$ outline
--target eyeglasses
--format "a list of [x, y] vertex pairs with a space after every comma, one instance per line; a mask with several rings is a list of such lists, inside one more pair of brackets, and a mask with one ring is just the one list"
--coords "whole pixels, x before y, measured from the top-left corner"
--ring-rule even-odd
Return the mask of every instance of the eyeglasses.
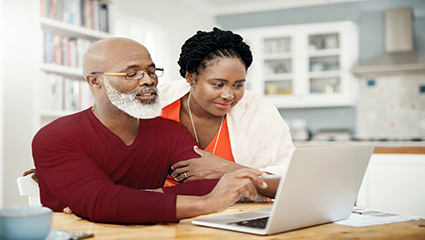
[[[139, 80], [143, 78], [145, 74], [145, 71], [143, 70], [135, 70], [131, 69], [121, 73], [101, 72], [92, 72], [92, 74], [101, 74], [111, 76], [125, 76], [125, 79], [128, 80]], [[157, 78], [162, 76], [164, 72], [164, 68], [152, 68], [148, 70], [147, 71], [148, 75], [153, 79], [157, 79]]]

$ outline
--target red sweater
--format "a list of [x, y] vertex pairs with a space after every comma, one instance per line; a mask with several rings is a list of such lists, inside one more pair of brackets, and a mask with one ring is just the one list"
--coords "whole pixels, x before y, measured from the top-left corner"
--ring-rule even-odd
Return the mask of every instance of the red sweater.
[[89, 108], [78, 113], [58, 119], [41, 129], [34, 138], [32, 144], [33, 156], [39, 181], [41, 200], [43, 205], [55, 211], [62, 211], [64, 207], [69, 206], [76, 215], [97, 222], [122, 223], [144, 223], [177, 222], [176, 215], [176, 195], [205, 195], [213, 189], [218, 180], [204, 180], [192, 181], [170, 188], [163, 188], [165, 194], [140, 190], [144, 189], [153, 189], [162, 187], [172, 165], [180, 161], [200, 157], [192, 150], [195, 143], [191, 135], [186, 128], [173, 121], [160, 118], [141, 120], [138, 135], [132, 144], [128, 146], [97, 119]]

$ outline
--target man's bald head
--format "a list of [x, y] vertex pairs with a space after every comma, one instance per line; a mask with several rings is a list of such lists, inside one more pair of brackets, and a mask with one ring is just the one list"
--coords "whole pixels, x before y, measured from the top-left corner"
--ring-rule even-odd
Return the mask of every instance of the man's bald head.
[[119, 63], [126, 62], [125, 60], [132, 56], [136, 54], [146, 54], [150, 57], [148, 50], [141, 44], [136, 41], [127, 38], [117, 37], [100, 40], [88, 47], [83, 56], [82, 62], [83, 68], [83, 76], [85, 77], [92, 72], [98, 71], [101, 72], [110, 71]]

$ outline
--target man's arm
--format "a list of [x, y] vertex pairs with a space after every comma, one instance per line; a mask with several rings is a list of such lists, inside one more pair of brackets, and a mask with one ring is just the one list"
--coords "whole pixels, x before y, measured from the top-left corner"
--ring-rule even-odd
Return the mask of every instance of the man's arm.
[[[176, 218], [179, 220], [216, 212], [224, 210], [238, 200], [242, 194], [249, 196], [249, 199], [254, 200], [256, 196], [256, 188], [263, 189], [268, 187], [259, 176], [260, 172], [255, 170], [243, 169], [229, 174], [225, 174], [220, 180], [216, 179], [211, 179], [187, 182], [174, 187], [149, 190], [153, 192], [169, 194], [178, 194], [176, 204]], [[67, 207], [64, 210], [65, 213], [72, 213], [71, 209]], [[210, 192], [210, 187], [216, 187]], [[194, 193], [199, 195], [185, 195]], [[208, 192], [209, 193], [203, 196], [204, 192]]]
[[206, 195], [202, 196], [177, 196], [176, 209], [176, 214], [177, 220], [194, 217], [205, 214], [219, 212], [225, 210], [239, 199], [242, 193], [251, 200], [255, 200], [257, 193], [256, 188], [266, 189], [268, 185], [258, 176], [262, 173], [258, 170], [248, 169], [243, 169], [223, 175], [213, 191]]
[[176, 222], [176, 194], [163, 194], [136, 189], [121, 185], [115, 184], [78, 144], [72, 143], [67, 139], [76, 138], [59, 131], [38, 132], [33, 141], [33, 155], [40, 186], [41, 200], [43, 204], [55, 211], [61, 211], [68, 206], [77, 215], [95, 222], [126, 223], [131, 224], [167, 222]]

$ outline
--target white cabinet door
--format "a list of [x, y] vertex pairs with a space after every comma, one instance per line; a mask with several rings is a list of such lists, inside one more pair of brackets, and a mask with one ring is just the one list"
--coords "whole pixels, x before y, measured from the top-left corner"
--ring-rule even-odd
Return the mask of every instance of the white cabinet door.
[[397, 213], [425, 217], [425, 154], [373, 154], [357, 199], [357, 205], [359, 206]]
[[358, 53], [357, 26], [351, 22], [340, 22], [269, 27], [236, 30], [246, 41], [251, 47], [254, 57], [253, 65], [248, 72], [248, 88], [262, 95], [279, 108], [318, 107], [341, 106], [353, 106], [357, 93], [356, 83], [350, 70], [357, 59]]

